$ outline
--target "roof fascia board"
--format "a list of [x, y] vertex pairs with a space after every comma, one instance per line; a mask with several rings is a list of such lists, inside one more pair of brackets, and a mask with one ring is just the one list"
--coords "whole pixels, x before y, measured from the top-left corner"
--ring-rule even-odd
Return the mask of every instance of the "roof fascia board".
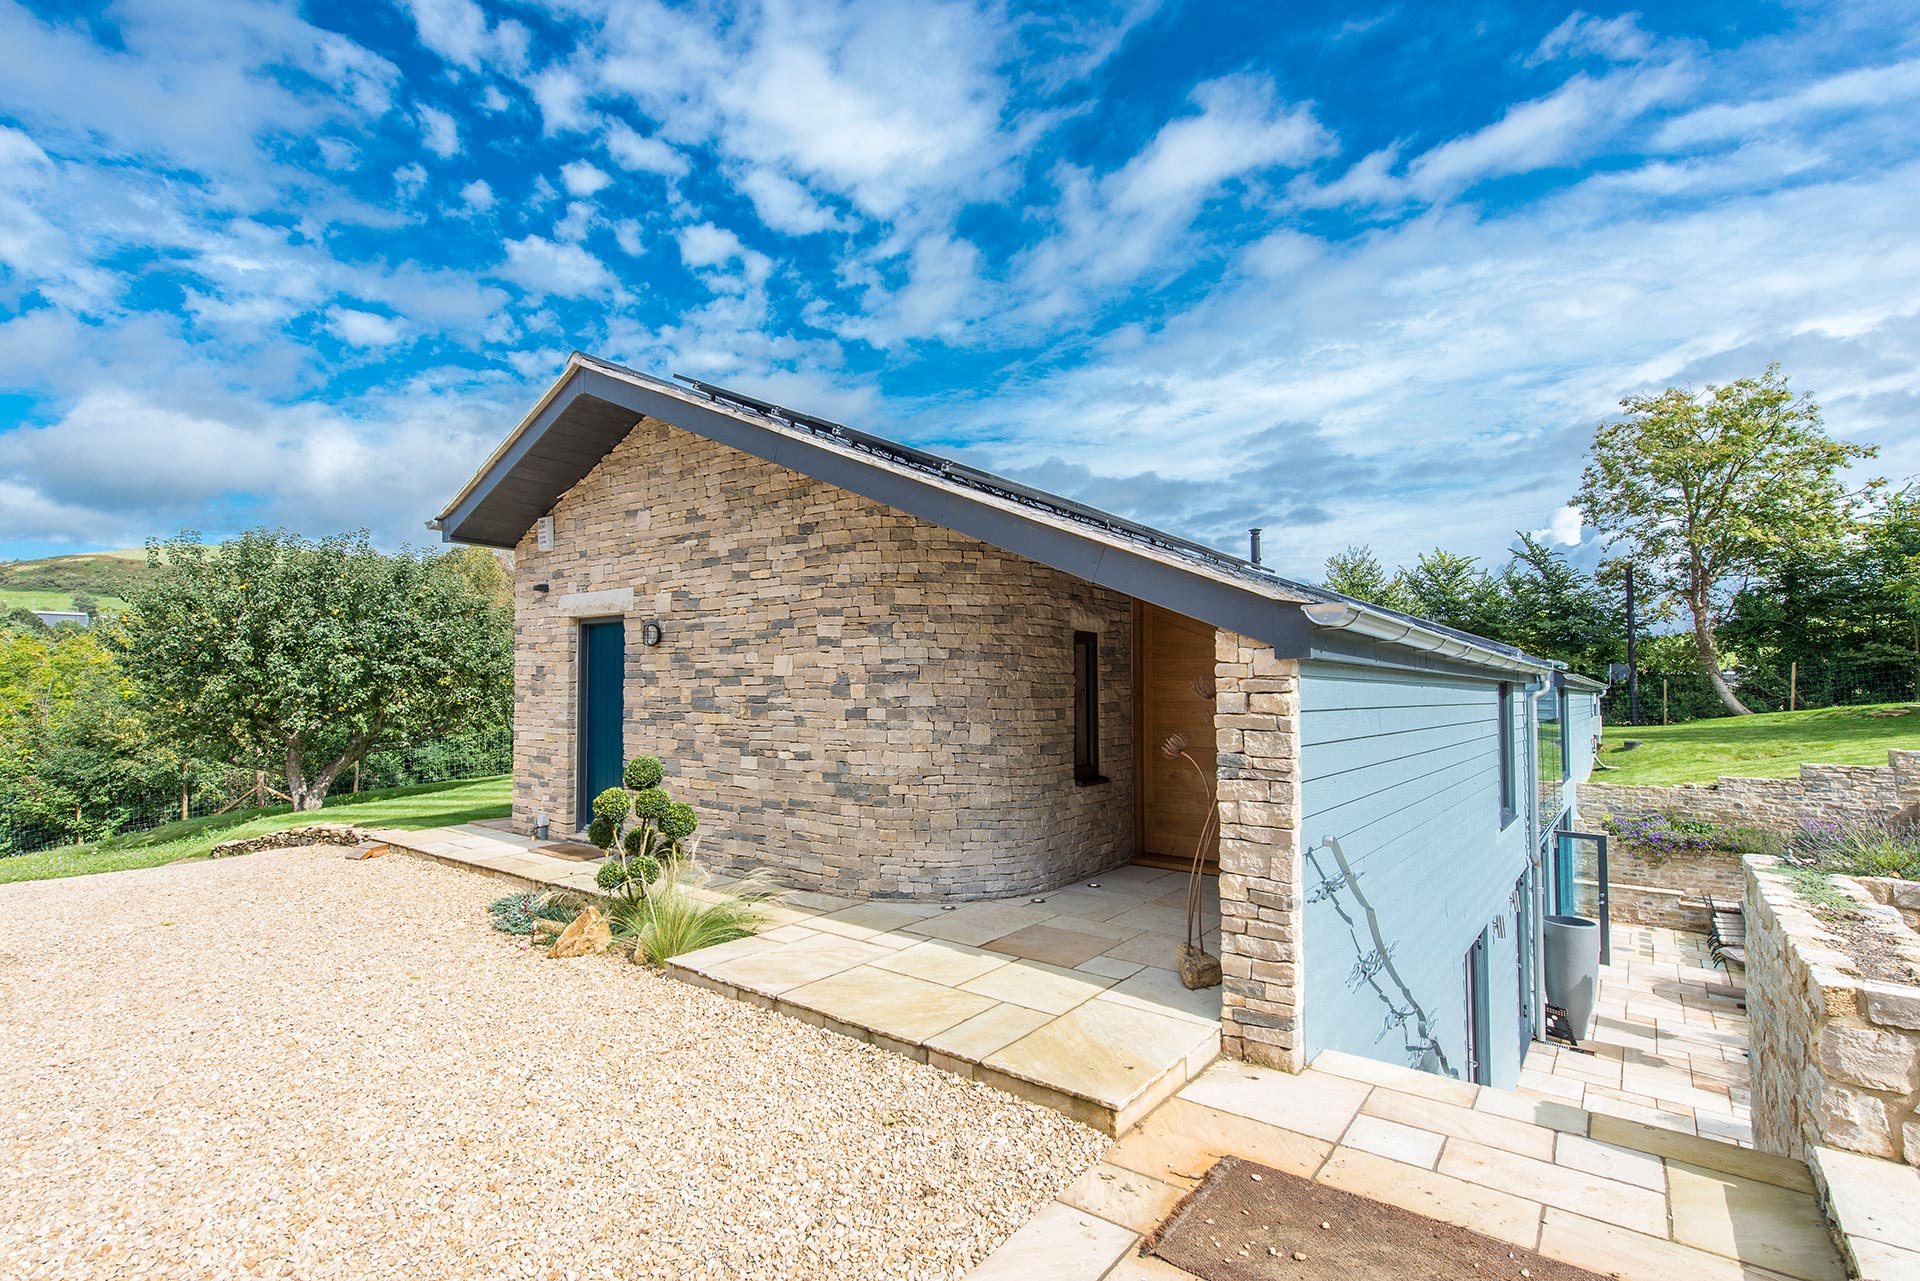
[[1310, 648], [1302, 660], [1308, 663], [1340, 665], [1378, 670], [1457, 677], [1490, 682], [1523, 682], [1545, 678], [1549, 673], [1541, 668], [1516, 664], [1511, 667], [1497, 668], [1486, 663], [1418, 651], [1355, 633], [1313, 628]]

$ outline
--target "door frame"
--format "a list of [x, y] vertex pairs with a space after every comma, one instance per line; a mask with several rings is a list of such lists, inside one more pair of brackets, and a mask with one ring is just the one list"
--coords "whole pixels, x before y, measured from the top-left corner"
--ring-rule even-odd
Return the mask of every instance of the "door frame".
[[575, 777], [575, 830], [584, 831], [590, 821], [592, 797], [588, 795], [587, 759], [588, 743], [587, 724], [589, 701], [589, 666], [587, 648], [588, 633], [591, 627], [618, 623], [622, 628], [623, 651], [622, 692], [622, 739], [624, 755], [625, 688], [624, 655], [625, 614], [579, 617], [573, 620], [575, 633], [575, 712], [573, 766]]

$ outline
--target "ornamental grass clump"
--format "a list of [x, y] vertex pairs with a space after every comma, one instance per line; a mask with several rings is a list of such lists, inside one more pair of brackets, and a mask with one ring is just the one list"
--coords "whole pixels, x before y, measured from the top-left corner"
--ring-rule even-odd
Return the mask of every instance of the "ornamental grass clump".
[[714, 887], [711, 877], [690, 858], [670, 864], [644, 893], [631, 883], [616, 894], [607, 913], [616, 940], [631, 941], [636, 963], [661, 965], [669, 958], [752, 935], [765, 921], [765, 910], [775, 894], [763, 872], [750, 872], [721, 890]]
[[593, 817], [587, 832], [588, 840], [608, 854], [595, 878], [600, 888], [613, 893], [633, 884], [643, 896], [649, 884], [688, 855], [688, 843], [699, 823], [693, 807], [674, 800], [663, 786], [664, 766], [658, 758], [643, 756], [627, 761], [620, 786], [603, 790], [592, 802]]

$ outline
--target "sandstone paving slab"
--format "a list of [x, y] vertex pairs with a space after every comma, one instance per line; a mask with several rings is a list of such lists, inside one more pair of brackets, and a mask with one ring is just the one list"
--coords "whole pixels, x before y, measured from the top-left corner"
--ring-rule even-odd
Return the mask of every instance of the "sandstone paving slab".
[[818, 916], [808, 923], [810, 929], [857, 939], [871, 939], [875, 936], [901, 930], [924, 917], [899, 911], [889, 906], [867, 903]]
[[1908, 1278], [1920, 1277], [1920, 1249], [1910, 1250], [1865, 1238], [1848, 1237], [1847, 1242], [1858, 1275], [1866, 1281], [1904, 1281]]
[[1041, 962], [1063, 968], [1072, 968], [1102, 954], [1113, 942], [1108, 938], [1046, 923], [1039, 923], [1021, 928], [993, 939], [984, 945], [985, 950]]
[[1591, 1114], [1584, 1109], [1555, 1099], [1540, 1098], [1521, 1091], [1487, 1089], [1480, 1091], [1472, 1106], [1477, 1110], [1569, 1133], [1585, 1134], [1590, 1126]]
[[1354, 1149], [1336, 1149], [1315, 1177], [1315, 1181], [1530, 1248], [1538, 1236], [1542, 1210], [1540, 1202]]
[[1174, 936], [1150, 932], [1142, 932], [1108, 949], [1105, 955], [1115, 959], [1170, 970], [1176, 968], [1177, 960], [1175, 950], [1181, 939]]
[[1185, 1187], [1102, 1161], [1087, 1171], [1059, 1196], [1060, 1201], [1142, 1234], [1149, 1232], [1159, 1224], [1187, 1192]]
[[1444, 1136], [1363, 1114], [1354, 1118], [1341, 1140], [1342, 1146], [1355, 1149], [1427, 1169], [1433, 1169], [1446, 1141]]
[[1085, 1002], [984, 1059], [985, 1066], [1119, 1109], [1153, 1086], [1209, 1039], [1217, 1036], [1217, 1030], [1197, 1028], [1193, 1022], [1112, 1003]]
[[1805, 1164], [1784, 1157], [1668, 1131], [1595, 1112], [1588, 1135], [1592, 1139], [1745, 1178], [1811, 1194], [1814, 1186]]
[[1101, 955], [1073, 967], [1103, 977], [1115, 979], [1123, 979], [1131, 977], [1147, 967], [1139, 963], [1120, 960], [1110, 955]]
[[1490, 1187], [1650, 1235], [1665, 1236], [1667, 1229], [1667, 1198], [1662, 1192], [1605, 1178], [1580, 1169], [1540, 1161], [1457, 1138], [1449, 1141], [1437, 1167], [1439, 1172], [1477, 1185]]
[[1008, 957], [946, 940], [923, 940], [875, 963], [881, 968], [928, 981], [956, 987], [1009, 963]]
[[1110, 1148], [1104, 1160], [1187, 1188], [1197, 1184], [1214, 1162], [1227, 1155], [1239, 1156], [1310, 1178], [1332, 1153], [1334, 1144], [1201, 1105], [1181, 1095], [1169, 1100]]
[[973, 1065], [980, 1063], [997, 1051], [1044, 1025], [1055, 1016], [1005, 1002], [993, 1004], [987, 1009], [927, 1038], [926, 1048]]
[[893, 954], [890, 949], [862, 941], [821, 934], [798, 943], [780, 945], [706, 969], [708, 977], [767, 995], [778, 995], [790, 989]]
[[1041, 923], [1053, 915], [1043, 907], [1011, 902], [988, 902], [971, 904], [921, 919], [905, 927], [909, 932], [978, 946], [1027, 926]]
[[963, 990], [1055, 1014], [1063, 1014], [1108, 988], [1114, 981], [1095, 974], [1050, 966], [1037, 962], [1018, 959], [961, 984]]
[[1475, 1084], [1339, 1051], [1327, 1050], [1314, 1057], [1312, 1065], [1315, 1070], [1375, 1085], [1383, 1085], [1400, 1092], [1466, 1107], [1474, 1106], [1483, 1091]]
[[1143, 968], [1113, 985], [1094, 999], [1132, 1005], [1152, 1012], [1187, 1018], [1210, 1025], [1218, 1024], [1221, 1017], [1221, 987], [1187, 989], [1174, 971], [1152, 968]]
[[1098, 1281], [1122, 1256], [1132, 1250], [1138, 1241], [1137, 1233], [1088, 1212], [1056, 1201], [1044, 1208], [1008, 1239], [991, 1257], [968, 1274], [968, 1281]]
[[1373, 1089], [1365, 1084], [1315, 1072], [1291, 1074], [1224, 1060], [1213, 1065], [1180, 1092], [1190, 1101], [1323, 1140], [1338, 1140]]
[[1537, 1249], [1543, 1255], [1599, 1271], [1623, 1281], [1781, 1281], [1778, 1274], [1665, 1239], [1635, 1232], [1550, 1206], [1544, 1212]]
[[1845, 1270], [1829, 1235], [1826, 1219], [1811, 1195], [1678, 1162], [1668, 1162], [1673, 1238], [1678, 1242], [1762, 1266], [1803, 1281], [1845, 1281]]
[[1665, 1165], [1661, 1158], [1653, 1155], [1594, 1141], [1572, 1133], [1561, 1133], [1556, 1141], [1555, 1158], [1556, 1164], [1664, 1193], [1667, 1185]]
[[1920, 1171], [1911, 1166], [1821, 1146], [1811, 1154], [1822, 1172], [1825, 1194], [1832, 1204], [1834, 1217], [1845, 1233], [1909, 1250], [1920, 1250]]
[[863, 964], [783, 992], [783, 1001], [906, 1043], [918, 1043], [993, 1007], [993, 1002], [948, 987]]
[[1485, 1111], [1405, 1094], [1379, 1087], [1366, 1099], [1363, 1109], [1367, 1114], [1545, 1162], [1552, 1161], [1555, 1134], [1552, 1130]]

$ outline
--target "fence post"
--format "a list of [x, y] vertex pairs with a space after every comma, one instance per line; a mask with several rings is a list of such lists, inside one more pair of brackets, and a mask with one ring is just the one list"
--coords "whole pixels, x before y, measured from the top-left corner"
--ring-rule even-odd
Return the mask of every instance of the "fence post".
[[360, 779], [361, 769], [360, 762], [356, 761], [353, 767], [353, 779], [352, 792], [357, 795], [360, 790]]
[[1797, 710], [1797, 660], [1790, 663], [1790, 685], [1789, 708], [1790, 712]]
[[183, 779], [181, 794], [180, 815], [181, 820], [184, 821], [188, 818], [188, 787]]
[[1668, 718], [1669, 708], [1668, 691], [1669, 679], [1663, 676], [1662, 681], [1662, 724], [1666, 726], [1669, 722]]

